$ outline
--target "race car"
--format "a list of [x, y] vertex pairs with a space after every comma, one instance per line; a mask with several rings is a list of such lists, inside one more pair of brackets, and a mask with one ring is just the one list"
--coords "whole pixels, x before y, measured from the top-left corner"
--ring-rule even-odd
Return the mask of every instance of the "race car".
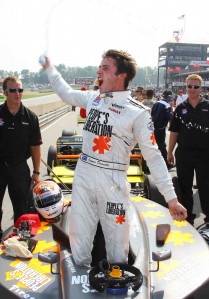
[[[58, 138], [56, 146], [51, 145], [48, 150], [47, 165], [49, 166], [47, 170], [50, 175], [55, 182], [60, 185], [60, 179], [63, 184], [67, 186], [72, 191], [72, 185], [74, 177], [74, 171], [82, 149], [83, 138], [82, 135], [77, 135], [75, 131], [63, 130], [62, 132], [62, 136]], [[63, 187], [62, 185], [61, 183], [61, 187]]]
[[[91, 267], [79, 267], [75, 264], [70, 247], [68, 235], [68, 219], [70, 215], [70, 208], [69, 204], [59, 220], [55, 219], [53, 223], [42, 220], [37, 227], [37, 235], [29, 239], [38, 241], [32, 252], [32, 257], [28, 258], [13, 257], [4, 254], [4, 250], [1, 246], [0, 253], [1, 268], [0, 273], [1, 277], [0, 284], [0, 297], [9, 299], [18, 298], [40, 299], [44, 298], [86, 299], [98, 298], [113, 299], [146, 299], [150, 298], [154, 299], [167, 298], [171, 299], [182, 298], [208, 298], [203, 296], [209, 282], [209, 247], [197, 230], [186, 221], [182, 222], [173, 221], [167, 208], [140, 196], [132, 197], [130, 208], [130, 247], [128, 264], [109, 264], [105, 256], [101, 256], [102, 242], [102, 232], [99, 227], [94, 241], [95, 245], [92, 252], [93, 263]], [[70, 201], [70, 195], [65, 194], [65, 198]]]
[[[74, 177], [74, 173], [77, 162], [82, 149], [83, 138], [82, 135], [77, 135], [75, 131], [63, 130], [62, 132], [62, 136], [58, 138], [56, 146], [50, 145], [48, 152], [47, 162], [48, 168], [48, 173], [56, 183], [60, 184], [60, 180], [71, 190]], [[143, 195], [145, 191], [144, 187], [145, 177], [146, 179], [146, 186], [150, 186], [149, 182], [152, 177], [144, 175], [149, 173], [145, 162], [142, 157], [141, 152], [137, 143], [131, 153], [130, 159], [130, 163], [127, 174], [127, 179], [131, 186], [131, 191], [136, 194], [140, 194]], [[159, 192], [158, 197], [162, 197]], [[153, 194], [150, 191], [149, 194]], [[151, 187], [154, 185], [153, 182]]]

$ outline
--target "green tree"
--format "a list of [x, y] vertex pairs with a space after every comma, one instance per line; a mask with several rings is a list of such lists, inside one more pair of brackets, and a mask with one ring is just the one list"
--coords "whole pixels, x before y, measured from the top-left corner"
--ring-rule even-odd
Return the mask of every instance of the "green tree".
[[27, 69], [23, 69], [21, 72], [22, 82], [26, 84], [29, 84], [30, 82], [30, 71]]
[[[94, 66], [80, 67], [79, 66], [75, 67], [69, 67], [64, 64], [60, 64], [56, 67], [63, 77], [69, 84], [74, 83], [75, 77], [90, 77], [97, 78], [97, 71], [98, 67]], [[22, 78], [23, 84], [49, 84], [48, 78], [45, 71], [41, 68], [38, 72], [31, 72], [27, 69], [23, 69], [19, 74], [17, 71], [11, 71], [9, 72], [4, 70], [0, 70], [0, 78], [4, 78], [10, 75], [14, 75]], [[137, 72], [135, 77], [131, 83], [129, 87], [141, 86], [146, 87], [155, 87], [157, 84], [157, 78], [158, 68], [156, 67], [153, 68], [148, 66], [141, 68], [137, 68]], [[160, 84], [164, 84], [163, 72], [160, 68]]]

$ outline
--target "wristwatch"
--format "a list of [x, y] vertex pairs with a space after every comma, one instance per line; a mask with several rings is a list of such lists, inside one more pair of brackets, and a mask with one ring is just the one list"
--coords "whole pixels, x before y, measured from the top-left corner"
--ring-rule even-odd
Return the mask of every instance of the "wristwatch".
[[40, 175], [40, 172], [38, 171], [33, 170], [33, 174], [37, 174]]

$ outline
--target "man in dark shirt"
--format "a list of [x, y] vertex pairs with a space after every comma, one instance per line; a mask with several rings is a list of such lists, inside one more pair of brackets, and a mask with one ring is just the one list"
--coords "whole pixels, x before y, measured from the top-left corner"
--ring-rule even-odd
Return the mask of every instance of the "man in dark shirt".
[[[23, 214], [28, 213], [28, 200], [31, 183], [34, 185], [39, 181], [41, 156], [40, 151], [40, 146], [42, 143], [39, 124], [37, 116], [23, 105], [21, 101], [23, 91], [22, 82], [16, 77], [7, 77], [3, 82], [3, 92], [6, 97], [6, 101], [0, 106], [0, 239], [2, 235], [1, 219], [2, 221], [2, 203], [6, 188], [7, 187], [12, 204], [14, 213], [14, 222]], [[31, 178], [27, 160], [30, 156], [32, 159], [34, 170]]]
[[194, 74], [187, 76], [186, 83], [186, 87], [188, 95], [188, 99], [187, 99], [176, 107], [170, 126], [170, 136], [168, 152], [168, 163], [172, 164], [174, 161], [173, 151], [177, 142], [177, 146], [175, 154], [177, 174], [181, 188], [183, 205], [187, 208], [188, 214], [187, 220], [192, 224], [194, 224], [194, 220], [196, 216], [193, 212], [193, 194], [192, 190], [194, 174], [194, 169], [196, 173], [196, 179], [202, 211], [205, 215], [205, 222], [209, 222], [209, 102], [203, 98], [200, 97], [202, 86], [201, 88], [202, 79], [199, 75]]
[[207, 88], [207, 94], [204, 95], [204, 98], [207, 100], [209, 100], [209, 88]]
[[172, 117], [171, 105], [170, 104], [172, 92], [171, 90], [164, 90], [163, 95], [162, 93], [163, 99], [156, 102], [153, 106], [151, 112], [152, 119], [154, 124], [154, 133], [157, 144], [160, 151], [165, 161], [168, 168], [170, 168], [170, 167], [167, 162], [167, 158], [166, 139], [166, 128]]

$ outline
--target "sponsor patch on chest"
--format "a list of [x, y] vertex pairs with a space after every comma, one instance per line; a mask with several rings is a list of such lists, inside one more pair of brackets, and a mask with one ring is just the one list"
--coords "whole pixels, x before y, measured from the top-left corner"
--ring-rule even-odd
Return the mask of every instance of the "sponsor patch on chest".
[[0, 118], [0, 126], [3, 126], [5, 122], [4, 122], [2, 118]]
[[93, 106], [98, 106], [100, 103], [101, 99], [98, 95], [94, 100], [93, 102]]

